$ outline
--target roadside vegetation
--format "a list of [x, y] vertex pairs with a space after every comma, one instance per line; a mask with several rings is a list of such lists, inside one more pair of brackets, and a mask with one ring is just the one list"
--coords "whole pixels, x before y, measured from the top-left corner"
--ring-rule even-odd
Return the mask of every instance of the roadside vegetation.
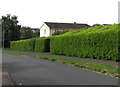
[[41, 59], [45, 59], [49, 60], [63, 63], [73, 65], [71, 66], [76, 66], [82, 68], [87, 69], [101, 73], [105, 74], [106, 75], [114, 76], [115, 77], [120, 78], [120, 68], [117, 66], [107, 65], [99, 63], [86, 61], [85, 60], [71, 59], [63, 57], [50, 56], [44, 55], [37, 55], [36, 57]]
[[10, 54], [17, 55], [26, 55], [26, 53], [15, 52], [9, 51], [3, 51], [1, 52], [0, 53]]
[[112, 25], [96, 25], [92, 27], [89, 28], [85, 28], [81, 29], [71, 30], [63, 34], [59, 35], [51, 36], [52, 37], [36, 38], [28, 39], [16, 41], [11, 41], [11, 47], [9, 47], [13, 50], [22, 51], [42, 52], [49, 52], [55, 54], [63, 54], [69, 56], [75, 56], [83, 58], [88, 58], [99, 59], [110, 60], [118, 62], [120, 61], [118, 57], [119, 53], [118, 47], [118, 32], [120, 32], [120, 31], [118, 28], [118, 27], [120, 24], [114, 24]]
[[52, 37], [50, 41], [50, 52], [54, 54], [64, 54], [68, 56], [75, 56], [83, 58], [90, 58], [103, 59], [108, 60], [119, 61], [118, 56], [118, 37], [118, 32], [120, 32], [119, 28], [118, 30], [118, 25], [120, 24], [116, 24], [112, 25], [98, 25], [91, 27], [87, 29], [81, 29], [75, 30], [59, 35], [55, 37]]
[[34, 51], [37, 52], [50, 52], [50, 38], [48, 37], [46, 38], [39, 38], [35, 40], [35, 44]]
[[10, 42], [11, 44], [11, 48], [12, 50], [23, 51], [34, 51], [35, 39], [36, 38], [31, 38], [33, 39], [28, 39], [24, 40], [14, 41]]

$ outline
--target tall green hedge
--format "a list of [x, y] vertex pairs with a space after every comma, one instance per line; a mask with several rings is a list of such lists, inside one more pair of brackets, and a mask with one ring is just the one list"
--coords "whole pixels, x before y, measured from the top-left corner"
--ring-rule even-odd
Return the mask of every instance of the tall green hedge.
[[10, 42], [11, 46], [10, 48], [14, 50], [21, 51], [34, 51], [35, 41], [35, 39], [26, 39], [26, 40], [12, 41]]
[[11, 49], [19, 51], [30, 51], [43, 52], [49, 52], [50, 50], [50, 38], [48, 37], [46, 38], [35, 38], [23, 40], [13, 41], [9, 42], [11, 43]]
[[50, 39], [48, 38], [39, 38], [35, 40], [35, 51], [38, 52], [49, 52], [50, 50]]
[[110, 60], [119, 60], [118, 57], [118, 31], [119, 31], [118, 28], [118, 24], [114, 24], [116, 25], [102, 25], [96, 26], [86, 29], [81, 29], [69, 32], [66, 33], [55, 37], [51, 38], [50, 45], [50, 51], [51, 53], [60, 54], [64, 54], [70, 56], [77, 56], [83, 58], [94, 58]]

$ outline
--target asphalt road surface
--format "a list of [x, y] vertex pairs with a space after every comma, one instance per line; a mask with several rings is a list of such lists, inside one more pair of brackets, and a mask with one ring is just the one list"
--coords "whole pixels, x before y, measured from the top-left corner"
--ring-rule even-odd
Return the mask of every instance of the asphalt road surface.
[[117, 85], [118, 83], [118, 79], [113, 77], [107, 76], [102, 74], [98, 74], [98, 73], [76, 67], [65, 64], [60, 63], [47, 60], [40, 59], [29, 57], [31, 56], [19, 55], [3, 54], [2, 56], [3, 60], [3, 64], [7, 69], [11, 75], [12, 78], [16, 83], [18, 86], [21, 82], [23, 86], [24, 85]]

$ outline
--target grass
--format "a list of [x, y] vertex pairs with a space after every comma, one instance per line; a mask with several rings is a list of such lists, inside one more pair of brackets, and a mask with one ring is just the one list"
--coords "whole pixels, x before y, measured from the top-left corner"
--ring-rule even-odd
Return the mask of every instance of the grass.
[[10, 54], [17, 55], [27, 55], [24, 53], [17, 52], [7, 51], [3, 51], [1, 52], [0, 53]]
[[91, 62], [83, 60], [74, 59], [70, 59], [63, 57], [50, 56], [44, 55], [39, 55], [35, 56], [36, 58], [47, 59], [53, 61], [64, 63], [69, 64], [73, 66], [74, 66], [87, 69], [97, 72], [102, 73], [106, 75], [107, 75], [115, 77], [120, 78], [120, 71], [119, 73], [120, 69], [118, 66], [115, 66], [109, 65], [93, 62]]

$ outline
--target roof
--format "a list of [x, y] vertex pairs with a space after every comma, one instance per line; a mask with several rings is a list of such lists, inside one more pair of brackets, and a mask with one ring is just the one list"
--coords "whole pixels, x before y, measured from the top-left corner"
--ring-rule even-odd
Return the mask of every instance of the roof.
[[50, 22], [44, 22], [47, 26], [53, 29], [55, 28], [56, 29], [78, 29], [87, 27], [91, 27], [87, 24], [83, 24], [77, 23], [64, 23]]

